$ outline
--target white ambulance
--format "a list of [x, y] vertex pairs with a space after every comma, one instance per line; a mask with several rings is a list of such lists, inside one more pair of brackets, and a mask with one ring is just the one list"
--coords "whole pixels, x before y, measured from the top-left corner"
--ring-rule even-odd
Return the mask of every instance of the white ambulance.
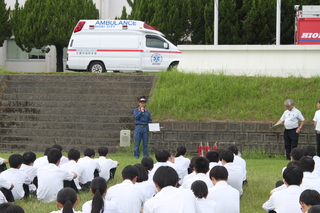
[[124, 72], [129, 71], [135, 71], [152, 72], [170, 69], [178, 65], [181, 57], [181, 53], [176, 46], [166, 39], [163, 34], [153, 27], [141, 21], [129, 20], [80, 20], [76, 26], [70, 39], [68, 48], [66, 68], [69, 70], [82, 71], [80, 70], [98, 73], [109, 71], [120, 71]]

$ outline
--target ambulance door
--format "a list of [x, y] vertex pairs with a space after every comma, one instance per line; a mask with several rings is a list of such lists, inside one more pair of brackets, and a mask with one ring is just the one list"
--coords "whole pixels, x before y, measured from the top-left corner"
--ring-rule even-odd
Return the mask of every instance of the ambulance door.
[[143, 53], [143, 71], [158, 71], [165, 70], [168, 68], [170, 61], [170, 57], [169, 44], [162, 37], [155, 35], [146, 35], [145, 38], [145, 50]]

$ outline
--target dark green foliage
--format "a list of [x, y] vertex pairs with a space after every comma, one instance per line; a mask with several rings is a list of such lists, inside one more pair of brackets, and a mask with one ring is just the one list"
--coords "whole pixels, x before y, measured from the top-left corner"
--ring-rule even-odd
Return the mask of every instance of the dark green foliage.
[[0, 47], [2, 47], [4, 41], [7, 39], [12, 35], [11, 30], [11, 26], [9, 20], [10, 7], [8, 10], [6, 7], [6, 3], [3, 1], [5, 0], [0, 0], [0, 35]]
[[[63, 48], [68, 46], [68, 42], [75, 26], [80, 19], [97, 19], [99, 15], [94, 3], [90, 0], [66, 0], [62, 1], [56, 0], [27, 0], [23, 6], [19, 7], [18, 1], [16, 2], [15, 9], [12, 14], [11, 20], [12, 18], [13, 33], [15, 37], [17, 45], [24, 51], [30, 52], [32, 48], [44, 49], [47, 45], [52, 45], [56, 47], [56, 53], [57, 64], [56, 71], [59, 72], [63, 71]], [[48, 52], [48, 49], [44, 50]]]

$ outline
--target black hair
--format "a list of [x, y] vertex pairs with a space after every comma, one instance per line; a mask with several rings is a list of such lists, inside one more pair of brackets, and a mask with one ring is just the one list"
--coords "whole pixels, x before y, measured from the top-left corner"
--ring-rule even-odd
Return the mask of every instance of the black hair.
[[313, 172], [314, 170], [315, 165], [315, 161], [312, 158], [305, 156], [301, 158], [299, 162], [300, 162], [302, 171], [305, 172]]
[[224, 151], [223, 149], [219, 148], [215, 150], [213, 150], [219, 153], [219, 156], [223, 150]]
[[141, 163], [148, 171], [151, 171], [154, 166], [154, 162], [152, 158], [148, 156], [146, 156], [142, 158]]
[[207, 153], [205, 157], [210, 161], [208, 162], [219, 162], [219, 153], [215, 151], [210, 151], [208, 152]]
[[90, 187], [94, 196], [92, 200], [92, 206], [91, 213], [97, 213], [104, 212], [105, 204], [103, 197], [103, 195], [107, 188], [107, 183], [105, 179], [101, 177], [97, 177], [93, 179], [91, 183], [91, 187]]
[[137, 168], [139, 173], [138, 175], [137, 182], [142, 182], [148, 180], [148, 173], [145, 167], [141, 164], [136, 164], [133, 166]]
[[295, 148], [291, 150], [290, 155], [293, 159], [293, 160], [298, 161], [302, 158], [304, 154], [303, 155], [303, 150], [299, 148]]
[[19, 154], [13, 154], [9, 157], [8, 161], [9, 159], [9, 164], [11, 168], [18, 168], [20, 164], [21, 165], [23, 162], [23, 156]]
[[283, 173], [283, 178], [287, 183], [289, 185], [298, 185], [298, 187], [301, 183], [303, 178], [303, 172], [301, 168], [296, 166], [290, 166], [286, 168]]
[[292, 166], [296, 166], [302, 169], [301, 167], [301, 163], [298, 161], [290, 161], [287, 165], [287, 167]]
[[129, 165], [125, 167], [122, 171], [122, 175], [123, 179], [130, 179], [131, 181], [136, 177], [138, 177], [139, 173], [138, 169], [135, 167], [131, 165]]
[[208, 189], [207, 185], [204, 181], [200, 180], [196, 180], [198, 181], [194, 181], [191, 186], [191, 189], [196, 197], [199, 198], [206, 198], [208, 194]]
[[158, 162], [166, 162], [171, 155], [171, 153], [167, 150], [159, 150], [155, 153], [155, 157]]
[[11, 203], [3, 203], [1, 204], [0, 205], [0, 212], [3, 213], [25, 213], [24, 209], [21, 207], [15, 204]]
[[299, 201], [304, 203], [308, 206], [309, 206], [312, 205], [310, 206], [319, 205], [320, 203], [320, 195], [316, 190], [312, 190], [309, 189], [305, 190], [300, 194], [300, 196]]
[[[57, 202], [63, 205], [63, 209], [62, 213], [73, 213], [73, 205], [76, 203], [77, 199], [77, 195], [74, 189], [67, 187], [65, 188], [63, 188], [58, 192], [57, 197]], [[60, 152], [59, 149], [58, 151]]]
[[200, 157], [196, 159], [195, 162], [195, 171], [198, 173], [207, 173], [209, 169], [209, 163], [208, 159], [207, 159], [204, 157]]
[[56, 144], [51, 147], [54, 148], [55, 148], [61, 151], [61, 153], [63, 149], [61, 145], [57, 144]]
[[94, 150], [90, 148], [86, 148], [84, 151], [84, 156], [89, 156], [87, 157], [95, 156], [95, 151]]
[[320, 205], [315, 205], [311, 207], [308, 211], [308, 213], [319, 213], [320, 211]]
[[35, 161], [36, 159], [36, 154], [33, 152], [25, 152], [23, 155], [23, 163], [27, 165], [29, 165]]
[[78, 150], [74, 149], [70, 149], [68, 153], [68, 159], [76, 161], [80, 158], [80, 152]]
[[177, 148], [177, 152], [175, 157], [178, 157], [182, 155], [183, 156], [186, 154], [187, 150], [185, 146], [181, 146]]
[[209, 174], [211, 181], [213, 176], [217, 181], [222, 180], [227, 181], [228, 177], [228, 173], [227, 169], [223, 166], [217, 166], [213, 167], [210, 171], [210, 173]]
[[99, 155], [102, 156], [106, 156], [107, 155], [109, 150], [108, 149], [107, 147], [100, 147], [98, 150]]
[[61, 151], [55, 148], [51, 148], [48, 153], [47, 155], [48, 159], [48, 162], [51, 163], [56, 164], [62, 156], [62, 155]]
[[313, 157], [316, 155], [316, 150], [314, 146], [310, 145], [306, 146], [303, 148], [303, 150], [304, 156], [308, 156]]
[[227, 164], [228, 163], [233, 162], [234, 158], [234, 154], [229, 150], [225, 150], [221, 152], [219, 156], [220, 156], [220, 160], [225, 160]]
[[237, 146], [233, 145], [232, 145], [228, 147], [228, 151], [229, 149], [233, 154], [238, 155], [239, 150], [238, 150]]
[[171, 167], [167, 166], [160, 166], [156, 171], [153, 177], [153, 180], [159, 187], [161, 189], [167, 186], [171, 186], [176, 187], [177, 183], [178, 183], [179, 179], [177, 172]]
[[44, 154], [45, 155], [47, 156], [48, 152], [50, 151], [51, 147], [49, 147], [45, 149]]

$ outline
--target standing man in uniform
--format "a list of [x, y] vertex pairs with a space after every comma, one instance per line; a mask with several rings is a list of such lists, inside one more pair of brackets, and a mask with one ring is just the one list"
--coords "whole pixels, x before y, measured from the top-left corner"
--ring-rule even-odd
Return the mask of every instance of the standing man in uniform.
[[317, 106], [318, 110], [315, 113], [315, 115], [313, 119], [316, 132], [316, 136], [317, 150], [317, 155], [320, 156], [320, 130], [318, 129], [317, 128], [317, 123], [320, 122], [320, 98], [317, 102]]
[[146, 109], [146, 99], [144, 98], [140, 98], [139, 101], [139, 107], [134, 109], [134, 118], [135, 128], [134, 137], [135, 141], [134, 150], [134, 155], [135, 159], [140, 157], [140, 152], [139, 148], [141, 140], [143, 141], [143, 151], [144, 157], [149, 156], [148, 151], [148, 143], [149, 131], [148, 124], [152, 122], [151, 115], [150, 111]]
[[[290, 153], [293, 148], [297, 147], [298, 141], [298, 137], [304, 124], [305, 119], [304, 118], [302, 114], [299, 110], [295, 108], [294, 104], [294, 100], [289, 99], [284, 102], [284, 104], [287, 109], [283, 114], [279, 121], [274, 125], [276, 125], [284, 123], [285, 130], [284, 131], [284, 141], [286, 153], [286, 159], [290, 161]], [[299, 120], [301, 121], [299, 126]]]

